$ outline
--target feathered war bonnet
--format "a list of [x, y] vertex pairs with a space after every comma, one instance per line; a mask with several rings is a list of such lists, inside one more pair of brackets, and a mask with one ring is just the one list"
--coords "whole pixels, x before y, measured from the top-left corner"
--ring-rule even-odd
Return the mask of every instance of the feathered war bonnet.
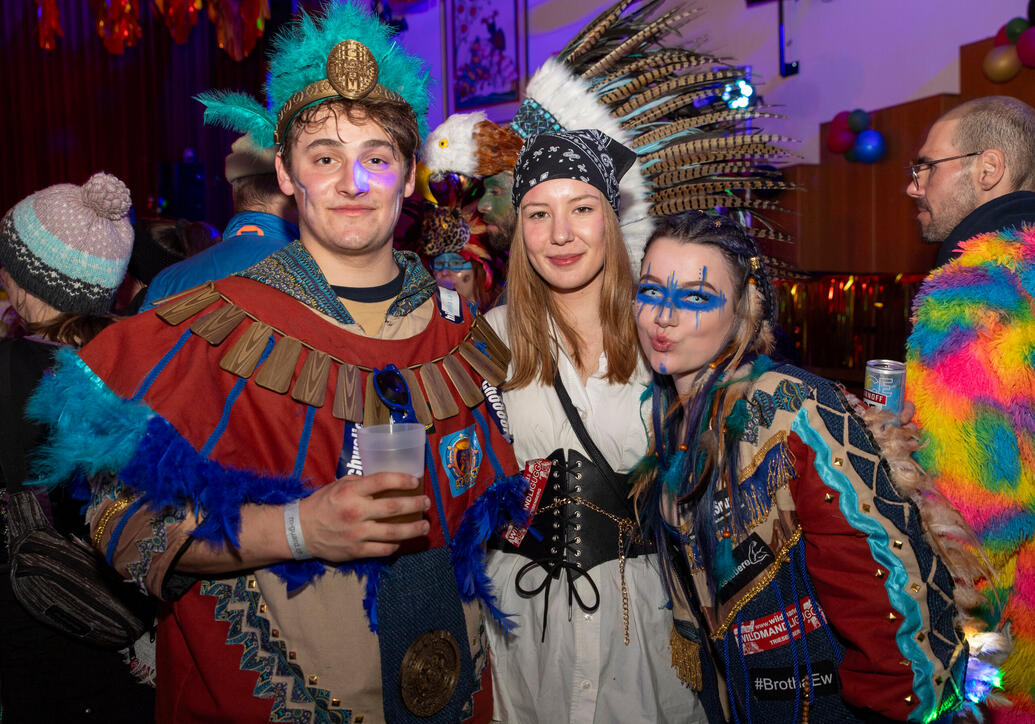
[[[679, 4], [661, 13], [659, 0], [618, 0], [583, 28], [555, 57], [548, 60], [529, 79], [523, 103], [507, 128], [483, 120], [452, 116], [429, 136], [425, 149], [441, 144], [440, 128], [445, 136], [467, 122], [478, 146], [486, 139], [497, 151], [491, 154], [477, 152], [479, 162], [489, 156], [497, 167], [516, 162], [520, 143], [500, 141], [500, 135], [511, 134], [521, 141], [537, 134], [580, 129], [597, 129], [637, 153], [637, 173], [627, 173], [621, 180], [621, 228], [633, 265], [638, 267], [646, 240], [655, 226], [655, 218], [691, 209], [732, 211], [739, 221], [751, 224], [753, 236], [789, 242], [789, 237], [772, 229], [755, 211], [779, 208], [776, 202], [751, 191], [790, 188], [779, 172], [763, 165], [788, 154], [778, 145], [793, 139], [759, 132], [756, 120], [780, 116], [755, 108], [731, 109], [722, 98], [725, 87], [746, 79], [746, 71], [720, 59], [671, 42], [671, 36], [700, 12]], [[464, 160], [454, 154], [426, 152], [424, 158], [431, 171], [465, 171], [457, 165]]]
[[317, 16], [303, 11], [273, 39], [266, 85], [267, 107], [248, 94], [239, 92], [209, 91], [196, 96], [206, 107], [204, 122], [251, 135], [259, 146], [267, 147], [283, 143], [293, 119], [305, 108], [332, 99], [361, 100], [365, 98], [389, 99], [404, 102], [413, 110], [421, 137], [427, 134], [428, 90], [429, 76], [422, 60], [404, 51], [391, 37], [391, 29], [353, 2], [328, 2]]

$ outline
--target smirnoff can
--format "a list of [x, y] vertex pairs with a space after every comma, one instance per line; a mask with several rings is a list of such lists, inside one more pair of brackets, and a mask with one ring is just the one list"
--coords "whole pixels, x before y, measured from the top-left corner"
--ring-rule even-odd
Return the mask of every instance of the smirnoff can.
[[902, 412], [904, 399], [905, 363], [892, 360], [878, 359], [868, 361], [866, 365], [864, 387], [864, 399], [869, 405], [881, 407], [896, 415]]

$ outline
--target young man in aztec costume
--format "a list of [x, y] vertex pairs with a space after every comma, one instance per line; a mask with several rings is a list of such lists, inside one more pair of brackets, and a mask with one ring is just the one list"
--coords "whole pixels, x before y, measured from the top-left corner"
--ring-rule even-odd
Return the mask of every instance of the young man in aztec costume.
[[[389, 41], [389, 31], [352, 4], [332, 4], [320, 18], [303, 15], [276, 40], [267, 87], [270, 111], [244, 94], [206, 94], [207, 118], [251, 135], [260, 145], [280, 144], [276, 164], [281, 189], [297, 199], [301, 238], [236, 276], [210, 283], [112, 328], [78, 354], [66, 353], [33, 399], [35, 416], [52, 427], [52, 445], [41, 472], [43, 483], [88, 479], [92, 543], [125, 578], [163, 601], [157, 632], [157, 721], [486, 722], [493, 704], [481, 610], [497, 615], [483, 572], [483, 541], [520, 506], [524, 490], [495, 398], [509, 354], [456, 292], [439, 288], [413, 254], [392, 252], [391, 241], [402, 199], [413, 190], [415, 154], [428, 103], [423, 65]], [[357, 426], [391, 421], [421, 421], [429, 432], [423, 481], [399, 473], [363, 476], [354, 441]], [[383, 519], [417, 513], [418, 522], [388, 522]], [[381, 500], [377, 493], [415, 493]]]

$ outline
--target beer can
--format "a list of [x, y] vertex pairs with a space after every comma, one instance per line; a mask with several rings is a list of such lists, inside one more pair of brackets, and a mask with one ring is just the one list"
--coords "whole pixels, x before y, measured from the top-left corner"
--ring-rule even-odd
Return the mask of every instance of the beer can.
[[904, 396], [905, 368], [904, 363], [892, 360], [878, 359], [867, 361], [864, 382], [864, 400], [872, 406], [881, 407], [896, 415], [900, 414], [903, 408]]

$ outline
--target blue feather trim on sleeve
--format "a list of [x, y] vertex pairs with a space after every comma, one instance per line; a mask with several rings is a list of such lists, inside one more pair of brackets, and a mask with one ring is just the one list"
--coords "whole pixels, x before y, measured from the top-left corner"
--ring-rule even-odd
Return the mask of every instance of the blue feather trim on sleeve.
[[45, 375], [26, 405], [26, 417], [49, 428], [50, 434], [47, 443], [39, 448], [34, 456], [33, 483], [43, 485], [50, 489], [73, 480], [77, 475], [92, 476], [103, 472], [119, 470], [132, 459], [154, 413], [145, 404], [128, 402], [117, 396], [80, 358], [74, 350], [64, 347], [57, 352], [52, 372]]
[[487, 576], [484, 546], [490, 535], [499, 530], [507, 523], [512, 522], [518, 525], [527, 525], [527, 513], [524, 509], [524, 500], [528, 487], [528, 481], [521, 475], [497, 479], [466, 511], [453, 538], [450, 554], [461, 599], [466, 602], [479, 598], [494, 619], [508, 632], [515, 626], [510, 616], [501, 611], [496, 605], [491, 579]]

